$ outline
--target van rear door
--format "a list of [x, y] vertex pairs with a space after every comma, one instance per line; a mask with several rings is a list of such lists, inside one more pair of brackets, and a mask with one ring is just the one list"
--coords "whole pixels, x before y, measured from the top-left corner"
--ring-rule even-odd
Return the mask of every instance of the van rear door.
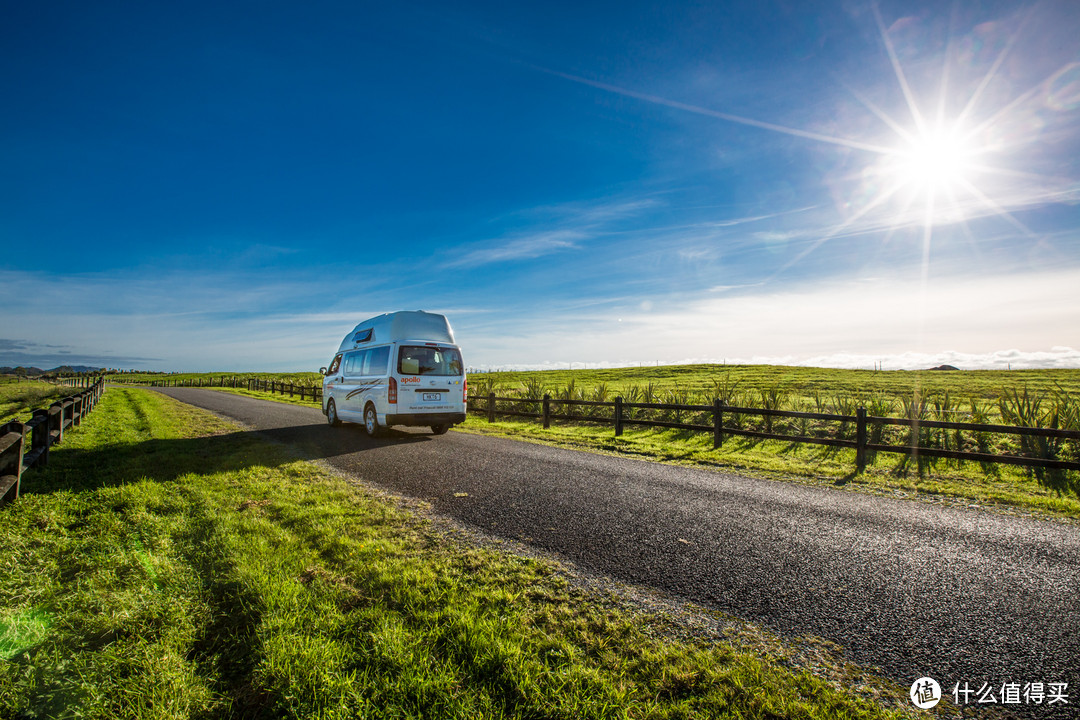
[[403, 344], [399, 347], [397, 367], [398, 377], [398, 414], [410, 414], [464, 412], [464, 370], [459, 349], [454, 346], [436, 343]]

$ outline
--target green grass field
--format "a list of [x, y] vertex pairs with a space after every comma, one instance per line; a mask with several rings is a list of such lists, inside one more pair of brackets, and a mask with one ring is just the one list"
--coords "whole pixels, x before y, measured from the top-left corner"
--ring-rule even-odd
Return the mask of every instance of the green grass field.
[[214, 416], [146, 390], [110, 388], [93, 414], [54, 450], [48, 467], [25, 475], [23, 497], [0, 511], [0, 717], [163, 718], [852, 718], [913, 717], [905, 692], [837, 660], [826, 642], [780, 638], [734, 622], [724, 630], [634, 608], [610, 590], [585, 589], [555, 564], [481, 546], [395, 501], [340, 478]]
[[590, 389], [606, 383], [613, 392], [626, 386], [654, 384], [661, 391], [677, 389], [691, 393], [713, 393], [718, 385], [728, 384], [750, 393], [777, 388], [789, 389], [798, 395], [809, 396], [813, 393], [884, 393], [899, 397], [917, 390], [925, 394], [949, 392], [963, 397], [974, 396], [990, 399], [995, 398], [1004, 390], [1027, 388], [1045, 394], [1059, 387], [1072, 392], [1080, 392], [1080, 370], [950, 371], [882, 371], [760, 365], [723, 365], [698, 364], [690, 365], [633, 367], [601, 370], [572, 370], [482, 373], [471, 376], [477, 384], [489, 378], [498, 386], [515, 387], [536, 380], [549, 387], [564, 387], [571, 382]]
[[33, 380], [19, 380], [8, 377], [0, 377], [0, 424], [16, 419], [25, 421], [30, 419], [33, 410], [46, 407], [58, 399], [74, 394], [79, 391], [71, 388], [57, 386], [43, 381]]

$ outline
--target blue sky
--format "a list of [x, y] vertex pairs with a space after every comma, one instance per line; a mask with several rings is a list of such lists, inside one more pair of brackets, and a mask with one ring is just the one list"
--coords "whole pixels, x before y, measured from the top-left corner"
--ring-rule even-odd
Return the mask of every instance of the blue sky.
[[364, 317], [401, 308], [448, 314], [471, 367], [570, 367], [716, 361], [897, 368], [949, 362], [964, 367], [1080, 367], [1080, 5], [1074, 2], [755, 1], [744, 2], [371, 4], [346, 2], [6, 3], [0, 34], [0, 232], [4, 250], [0, 264], [0, 365], [82, 364], [166, 370], [305, 370], [324, 365], [344, 334]]

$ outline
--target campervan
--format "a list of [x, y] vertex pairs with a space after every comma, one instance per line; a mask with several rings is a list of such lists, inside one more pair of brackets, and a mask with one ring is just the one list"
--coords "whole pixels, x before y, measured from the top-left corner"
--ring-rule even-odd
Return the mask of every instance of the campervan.
[[368, 435], [375, 436], [389, 426], [429, 426], [434, 434], [441, 434], [466, 418], [467, 382], [461, 355], [449, 323], [443, 315], [418, 311], [401, 311], [373, 317], [358, 324], [342, 341], [329, 366], [323, 369], [323, 411], [330, 425], [338, 425], [343, 421], [362, 423]]

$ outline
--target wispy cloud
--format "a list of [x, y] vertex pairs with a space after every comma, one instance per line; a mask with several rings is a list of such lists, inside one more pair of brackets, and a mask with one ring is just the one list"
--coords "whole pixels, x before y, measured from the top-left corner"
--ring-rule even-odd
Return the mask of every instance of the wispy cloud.
[[516, 225], [524, 221], [534, 230], [523, 232], [515, 230], [503, 235], [457, 247], [442, 265], [447, 268], [469, 268], [530, 260], [568, 251], [581, 250], [587, 242], [595, 238], [622, 230], [626, 221], [640, 216], [642, 212], [657, 207], [660, 201], [654, 197], [647, 196], [636, 198], [608, 198], [597, 201], [567, 203], [524, 208], [511, 214]]
[[444, 266], [448, 268], [467, 267], [475, 267], [491, 264], [533, 259], [559, 252], [578, 248], [581, 242], [590, 236], [585, 232], [570, 230], [559, 230], [548, 232], [540, 232], [524, 236], [505, 238], [487, 243], [446, 262]]

